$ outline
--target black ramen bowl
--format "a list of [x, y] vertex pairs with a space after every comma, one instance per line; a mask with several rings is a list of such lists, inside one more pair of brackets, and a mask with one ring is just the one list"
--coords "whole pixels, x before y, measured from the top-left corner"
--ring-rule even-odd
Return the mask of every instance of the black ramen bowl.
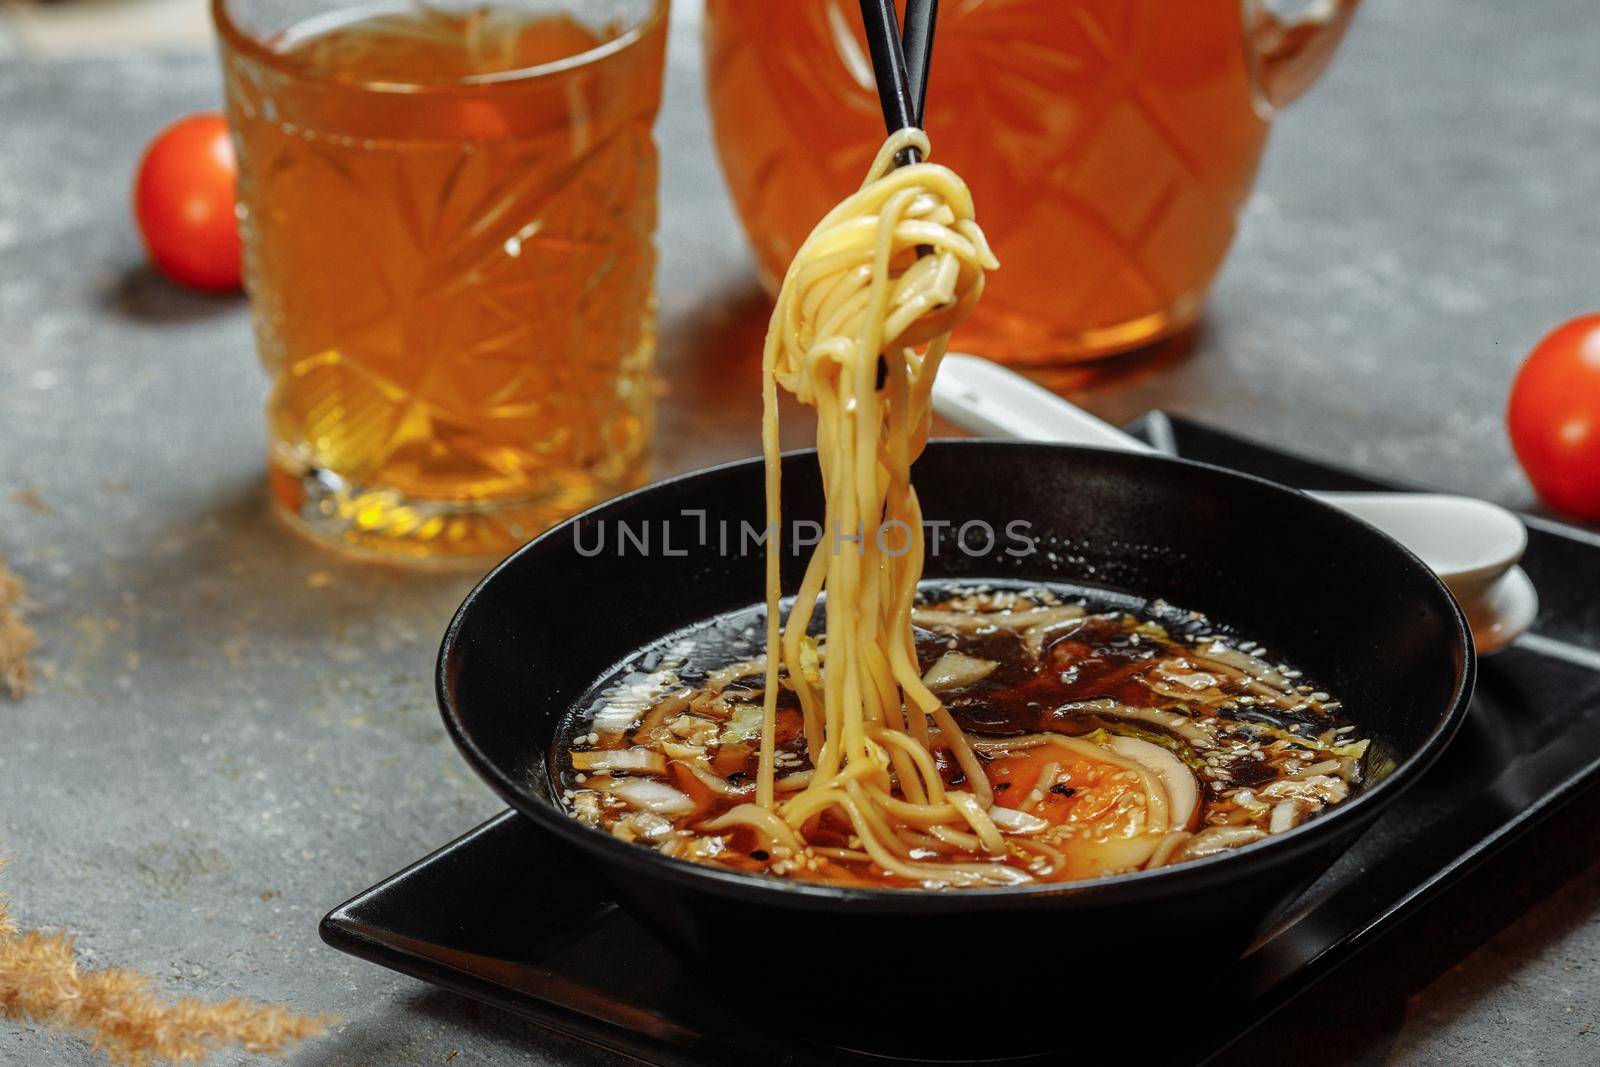
[[[676, 478], [612, 501], [544, 534], [499, 565], [466, 598], [445, 635], [438, 664], [437, 694], [447, 728], [473, 768], [516, 810], [580, 850], [627, 908], [719, 991], [802, 1037], [917, 1057], [962, 1057], [1059, 1041], [1073, 1017], [1072, 1048], [1140, 1048], [1139, 1024], [1166, 1027], [1203, 1008], [1207, 979], [1240, 954], [1441, 752], [1464, 714], [1475, 674], [1470, 632], [1452, 597], [1424, 565], [1395, 541], [1335, 508], [1270, 482], [1191, 462], [1058, 445], [979, 441], [931, 443], [913, 471], [927, 521], [949, 523], [924, 572], [932, 579], [1020, 579], [1087, 585], [1168, 600], [1256, 640], [1339, 695], [1370, 746], [1364, 789], [1297, 828], [1235, 851], [1155, 871], [1050, 886], [944, 891], [841, 888], [739, 874], [671, 859], [583, 826], [559, 808], [552, 761], [559, 724], [602, 678], [642, 647], [684, 626], [759, 601], [763, 587], [763, 551], [737, 533], [763, 528], [763, 485], [760, 461], [741, 462]], [[784, 457], [784, 520], [822, 516], [814, 452]], [[805, 559], [784, 556], [785, 589], [797, 585]], [[1037, 550], [1019, 555], [1017, 522], [1024, 522]]]

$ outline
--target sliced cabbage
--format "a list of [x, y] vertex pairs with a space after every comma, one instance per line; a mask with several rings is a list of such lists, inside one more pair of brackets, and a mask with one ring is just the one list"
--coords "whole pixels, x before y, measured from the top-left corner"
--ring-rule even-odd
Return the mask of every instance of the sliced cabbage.
[[696, 804], [688, 795], [670, 785], [653, 779], [629, 778], [614, 783], [606, 790], [612, 795], [618, 796], [633, 808], [669, 817], [674, 817], [688, 814], [696, 810]]
[[1267, 723], [1247, 719], [1244, 724], [1251, 730], [1277, 739], [1284, 740], [1303, 748], [1344, 758], [1359, 759], [1365, 754], [1370, 744], [1370, 739], [1365, 739], [1337, 744], [1327, 744], [1314, 737], [1304, 736]]
[[625, 732], [634, 728], [648, 711], [680, 685], [674, 670], [663, 668], [646, 674], [636, 672], [607, 696], [606, 703], [597, 711], [592, 722], [593, 729], [600, 734]]
[[1293, 828], [1300, 820], [1303, 813], [1299, 804], [1293, 800], [1282, 800], [1272, 810], [1268, 829], [1270, 834], [1278, 834]]
[[800, 673], [811, 686], [818, 686], [822, 685], [821, 666], [821, 652], [818, 640], [808, 635], [800, 637]]
[[730, 716], [723, 726], [719, 736], [720, 745], [728, 745], [742, 743], [759, 737], [764, 715], [763, 706], [751, 704], [733, 704]]

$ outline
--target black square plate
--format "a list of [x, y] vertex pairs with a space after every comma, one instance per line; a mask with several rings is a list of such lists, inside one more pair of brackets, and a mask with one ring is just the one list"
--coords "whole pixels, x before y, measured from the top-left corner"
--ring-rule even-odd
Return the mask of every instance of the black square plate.
[[[1211, 1030], [1186, 1029], [1169, 1048], [1146, 1047], [1152, 1058], [1191, 1063], [1205, 1059], [1335, 968], [1600, 776], [1600, 537], [1532, 517], [1524, 565], [1543, 601], [1534, 632], [1483, 663], [1469, 717], [1448, 751], [1222, 980], [1229, 992]], [[508, 811], [338, 907], [322, 921], [322, 937], [340, 950], [490, 1003], [615, 1052], [662, 1064], [745, 1063], [862, 1063], [845, 1051], [800, 1045], [736, 1017], [700, 988], [659, 943], [610, 901], [567, 846]], [[1140, 434], [1182, 455], [1314, 489], [1392, 488], [1157, 412], [1141, 421]]]

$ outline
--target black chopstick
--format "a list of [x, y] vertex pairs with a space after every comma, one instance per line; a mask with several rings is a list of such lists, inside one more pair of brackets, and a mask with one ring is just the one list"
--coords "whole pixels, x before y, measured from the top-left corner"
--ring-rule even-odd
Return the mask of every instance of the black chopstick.
[[904, 25], [901, 39], [909, 83], [913, 96], [915, 125], [921, 126], [924, 121], [924, 111], [931, 61], [931, 50], [939, 0], [907, 0]]
[[[925, 0], [908, 0], [905, 46], [892, 0], [859, 0], [870, 53], [887, 132], [893, 133], [903, 128], [920, 126], [922, 103], [925, 97], [936, 5]], [[902, 166], [917, 162], [920, 154], [913, 148], [906, 148], [895, 159]], [[916, 55], [918, 71], [914, 82], [908, 68], [908, 58]]]
[[[920, 128], [930, 66], [932, 41], [937, 12], [937, 0], [907, 0], [905, 32], [902, 36], [892, 0], [859, 0], [885, 124], [890, 135], [906, 127]], [[920, 162], [920, 153], [916, 148], [908, 146], [895, 155], [896, 166], [906, 166]], [[881, 353], [878, 359], [876, 389], [882, 389], [886, 381], [887, 367]], [[932, 246], [918, 246], [917, 253], [920, 258], [932, 253]]]

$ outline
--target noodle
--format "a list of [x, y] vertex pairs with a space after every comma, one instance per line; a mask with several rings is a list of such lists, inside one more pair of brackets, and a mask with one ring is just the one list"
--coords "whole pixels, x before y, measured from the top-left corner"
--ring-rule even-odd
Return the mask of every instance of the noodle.
[[[1339, 705], [1286, 665], [1276, 667], [1211, 631], [1203, 616], [1163, 607], [1142, 619], [1120, 608], [1065, 602], [1048, 588], [996, 591], [986, 585], [920, 600], [924, 550], [922, 512], [908, 472], [928, 443], [933, 382], [952, 330], [971, 311], [995, 262], [973, 218], [972, 199], [959, 176], [930, 162], [895, 168], [894, 156], [911, 146], [927, 157], [927, 135], [909, 128], [887, 139], [861, 187], [822, 220], [793, 258], [774, 310], [763, 353], [763, 445], [766, 504], [765, 619], [751, 609], [735, 646], [717, 639], [702, 682], [677, 637], [664, 663], [650, 654], [577, 727], [561, 796], [577, 820], [679, 859], [744, 872], [866, 886], [983, 887], [1090, 878], [1186, 862], [1291, 829], [1358, 786], [1367, 745], [1328, 712]], [[782, 540], [778, 397], [781, 389], [815, 409], [825, 515], [786, 619], [780, 615]], [[764, 628], [765, 653], [729, 665], [720, 657]], [[1185, 618], [1176, 638], [1161, 620]], [[1149, 692], [1161, 707], [1131, 706]]]
[[[927, 162], [896, 168], [893, 157], [909, 145], [928, 157], [929, 142], [923, 131], [905, 128], [884, 142], [861, 188], [824, 217], [794, 257], [778, 298], [764, 348], [763, 441], [768, 539], [766, 562], [767, 651], [755, 803], [803, 834], [804, 824], [827, 813], [847, 820], [876, 864], [901, 876], [934, 883], [1010, 882], [1020, 873], [996, 863], [930, 865], [912, 862], [896, 823], [978, 842], [991, 854], [1004, 852], [1003, 837], [985, 812], [993, 796], [967, 737], [921, 680], [910, 621], [924, 554], [920, 509], [908, 470], [926, 444], [931, 422], [931, 385], [952, 329], [971, 312], [983, 289], [984, 271], [998, 266], [974, 220], [971, 195], [954, 171]], [[780, 387], [818, 411], [817, 449], [826, 499], [823, 537], [813, 552], [785, 628], [780, 621], [781, 497], [777, 396]], [[775, 798], [775, 723], [781, 673], [785, 671], [799, 701], [813, 773], [800, 792], [780, 802]], [[941, 781], [931, 749], [943, 747], [965, 774], [970, 790], [949, 789]], [[824, 592], [826, 662], [807, 631]]]

